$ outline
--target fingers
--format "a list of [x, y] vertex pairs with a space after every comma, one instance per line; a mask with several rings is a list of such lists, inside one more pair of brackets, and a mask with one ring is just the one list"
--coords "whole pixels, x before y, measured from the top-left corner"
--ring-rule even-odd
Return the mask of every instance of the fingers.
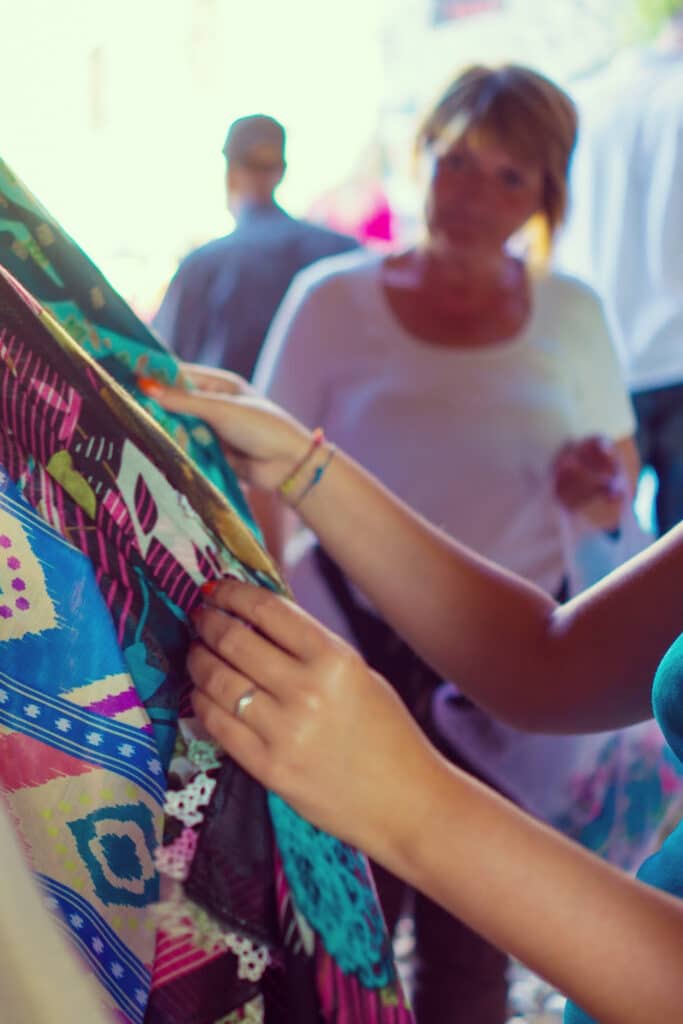
[[211, 422], [211, 413], [220, 409], [220, 397], [253, 397], [255, 393], [248, 383], [236, 374], [223, 370], [209, 368], [183, 362], [178, 384], [174, 387], [166, 386], [153, 378], [137, 377], [137, 385], [143, 393], [153, 398], [169, 411], [190, 414]]
[[578, 441], [572, 441], [562, 447], [557, 456], [555, 464], [558, 468], [568, 467], [574, 470], [599, 475], [612, 475], [620, 468], [620, 462], [613, 443], [608, 439], [601, 436], [592, 436]]
[[[267, 746], [259, 734], [247, 723], [228, 713], [201, 690], [195, 689], [192, 695], [192, 705], [197, 716], [210, 736], [249, 773], [262, 781], [264, 785], [268, 785], [269, 754]], [[249, 710], [253, 710], [254, 704]]]
[[199, 390], [234, 395], [245, 395], [253, 393], [253, 389], [242, 377], [230, 371], [206, 367], [197, 364], [183, 363], [181, 367], [181, 376]]
[[192, 415], [204, 420], [212, 424], [219, 422], [223, 413], [224, 392], [193, 391], [180, 388], [162, 386], [158, 382], [149, 380], [145, 378], [138, 378], [138, 385], [141, 391], [148, 396], [155, 399], [163, 408], [171, 412]]
[[[230, 687], [230, 696], [238, 697], [252, 682], [275, 697], [282, 694], [284, 689], [292, 687], [294, 678], [302, 663], [266, 635], [262, 635], [248, 624], [233, 615], [209, 605], [194, 616], [194, 622], [198, 635], [206, 647], [231, 670], [229, 679], [236, 673], [240, 676], [236, 683], [239, 692], [234, 693], [234, 688]], [[255, 617], [263, 620], [264, 616], [257, 611]], [[252, 588], [258, 592], [264, 588]], [[258, 596], [255, 602], [257, 608], [259, 601]], [[216, 691], [214, 698], [219, 699]]]
[[[201, 642], [192, 644], [188, 658], [187, 667], [196, 689], [215, 705], [223, 714], [247, 727], [265, 743], [272, 733], [272, 722], [275, 705], [274, 699], [267, 690], [254, 685], [252, 680], [225, 662]], [[255, 690], [254, 698], [241, 713], [237, 715], [237, 700], [250, 690]], [[214, 711], [214, 721], [218, 716]]]
[[567, 444], [558, 453], [553, 466], [555, 493], [561, 502], [571, 508], [576, 508], [594, 499], [603, 498], [620, 498], [624, 493], [627, 483], [620, 461], [611, 442], [604, 438], [596, 436]]
[[255, 627], [262, 635], [283, 650], [304, 662], [309, 662], [322, 653], [324, 649], [334, 638], [323, 626], [292, 602], [264, 588], [225, 578], [211, 589], [209, 599], [211, 604]]

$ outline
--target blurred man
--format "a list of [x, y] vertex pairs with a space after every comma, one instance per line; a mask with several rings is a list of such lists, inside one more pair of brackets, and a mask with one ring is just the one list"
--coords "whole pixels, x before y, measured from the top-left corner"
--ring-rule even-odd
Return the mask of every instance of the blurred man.
[[[579, 143], [572, 173], [572, 212], [559, 252], [560, 264], [592, 283], [603, 300], [636, 409], [642, 462], [655, 470], [659, 483], [656, 504], [657, 524], [660, 534], [683, 518], [683, 0], [665, 0], [667, 17], [653, 45], [620, 55], [604, 70], [584, 82], [575, 90], [580, 110]], [[651, 12], [651, 1], [639, 0], [644, 14]]]
[[250, 377], [269, 324], [294, 275], [302, 268], [322, 258], [357, 248], [357, 240], [290, 216], [275, 202], [274, 193], [285, 173], [285, 130], [279, 122], [263, 114], [239, 118], [230, 127], [222, 150], [226, 160], [227, 203], [237, 225], [232, 232], [193, 251], [183, 261], [171, 282], [154, 321], [154, 327], [171, 348], [184, 360], [226, 368]]

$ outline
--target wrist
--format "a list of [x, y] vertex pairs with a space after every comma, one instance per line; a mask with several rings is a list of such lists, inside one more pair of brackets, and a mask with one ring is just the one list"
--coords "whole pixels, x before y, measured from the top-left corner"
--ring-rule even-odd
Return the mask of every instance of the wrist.
[[305, 447], [301, 448], [288, 473], [278, 486], [278, 494], [290, 508], [297, 509], [310, 492], [318, 485], [336, 452], [335, 446], [327, 442], [322, 428], [317, 428], [308, 435]]
[[433, 823], [443, 819], [444, 806], [452, 797], [453, 782], [449, 765], [421, 734], [412, 752], [406, 747], [403, 762], [392, 769], [392, 794], [385, 783], [382, 813], [375, 813], [367, 822], [365, 833], [357, 844], [375, 860], [410, 885], [424, 889], [426, 876], [429, 872], [430, 851], [434, 841]]

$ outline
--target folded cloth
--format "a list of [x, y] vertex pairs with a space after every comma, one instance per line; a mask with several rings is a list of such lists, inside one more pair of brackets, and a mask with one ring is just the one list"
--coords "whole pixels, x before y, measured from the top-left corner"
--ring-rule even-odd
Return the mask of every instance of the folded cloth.
[[[0, 781], [10, 794], [11, 812], [45, 887], [122, 1021], [199, 1024], [233, 1020], [375, 1022], [411, 1020], [395, 976], [390, 947], [364, 857], [304, 822], [272, 794], [267, 794], [194, 730], [184, 669], [189, 613], [200, 601], [199, 585], [227, 573], [279, 590], [283, 586], [249, 524], [239, 489], [211, 438], [189, 457], [199, 424], [179, 433], [166, 419], [162, 428], [132, 398], [132, 364], [90, 334], [91, 323], [80, 312], [91, 292], [82, 283], [94, 269], [70, 240], [68, 274], [60, 275], [51, 247], [66, 237], [41, 208], [23, 213], [26, 193], [15, 180], [0, 180], [0, 216], [0, 258], [6, 258], [7, 224], [25, 241], [18, 269], [40, 267], [46, 280], [57, 281], [60, 310], [69, 305], [71, 334], [5, 271], [0, 274], [0, 455], [4, 481], [9, 599], [0, 608], [0, 664], [6, 697], [0, 696], [0, 740], [14, 756], [0, 756]], [[43, 604], [14, 585], [23, 558], [33, 566]], [[172, 357], [151, 337], [149, 364], [170, 363], [169, 380], [177, 370]], [[210, 870], [218, 852], [230, 869], [218, 876]], [[150, 373], [141, 341], [133, 365]], [[155, 914], [160, 874], [168, 880]], [[53, 620], [38, 617], [51, 606]], [[117, 296], [111, 307], [128, 309]]]

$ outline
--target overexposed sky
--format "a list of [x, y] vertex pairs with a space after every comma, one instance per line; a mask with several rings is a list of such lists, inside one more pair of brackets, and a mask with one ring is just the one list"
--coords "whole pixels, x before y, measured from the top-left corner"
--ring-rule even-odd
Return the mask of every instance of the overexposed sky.
[[407, 165], [414, 107], [425, 102], [459, 65], [473, 61], [522, 60], [564, 80], [575, 69], [609, 47], [614, 11], [631, 0], [507, 0], [502, 14], [468, 18], [436, 31], [428, 31], [429, 0], [75, 0], [0, 0], [0, 48], [5, 86], [0, 114], [0, 153], [126, 296], [144, 308], [153, 305], [181, 256], [193, 246], [227, 231], [232, 224], [225, 207], [222, 143], [229, 122], [247, 113], [267, 112], [281, 119], [288, 129], [288, 174], [278, 197], [293, 213], [304, 213], [318, 196], [349, 178], [382, 116], [395, 167], [396, 195], [405, 187], [406, 205], [413, 201], [401, 160]]
[[57, 218], [108, 272], [115, 263], [123, 274], [163, 278], [187, 247], [230, 228], [225, 206], [221, 149], [227, 125], [237, 116], [260, 111], [271, 113], [289, 126], [289, 172], [280, 198], [296, 212], [305, 210], [318, 194], [346, 177], [375, 126], [382, 87], [380, 29], [383, 0], [213, 0], [0, 0], [0, 44], [5, 80], [12, 83], [12, 103], [3, 103], [0, 126], [1, 154]]

